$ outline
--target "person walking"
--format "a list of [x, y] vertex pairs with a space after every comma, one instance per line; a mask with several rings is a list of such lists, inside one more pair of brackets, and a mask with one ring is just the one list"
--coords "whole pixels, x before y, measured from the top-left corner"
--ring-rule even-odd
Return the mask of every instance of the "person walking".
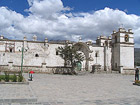
[[140, 69], [136, 68], [135, 73], [135, 80], [139, 80], [139, 70]]

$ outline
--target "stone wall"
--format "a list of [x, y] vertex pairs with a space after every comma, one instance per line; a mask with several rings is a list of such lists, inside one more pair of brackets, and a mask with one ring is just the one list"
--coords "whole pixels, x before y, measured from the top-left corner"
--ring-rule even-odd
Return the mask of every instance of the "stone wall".
[[[49, 67], [35, 66], [23, 66], [22, 70], [24, 71], [22, 72], [28, 72], [33, 70], [35, 73], [42, 73], [57, 74], [69, 74], [73, 72], [71, 68], [72, 67], [65, 67], [61, 66], [57, 67], [58, 66], [54, 67]], [[1, 65], [0, 67], [0, 71], [17, 71], [15, 72], [21, 71], [21, 66], [13, 65], [14, 66], [5, 65]]]

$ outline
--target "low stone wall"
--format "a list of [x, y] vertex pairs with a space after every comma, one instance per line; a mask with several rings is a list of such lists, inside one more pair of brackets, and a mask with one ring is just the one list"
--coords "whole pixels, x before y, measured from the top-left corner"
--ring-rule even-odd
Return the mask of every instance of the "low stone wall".
[[121, 66], [118, 68], [111, 71], [117, 71], [122, 74], [129, 75], [134, 75], [135, 73], [135, 68], [125, 68], [122, 66]]
[[75, 74], [77, 73], [73, 70], [72, 69], [71, 67], [56, 67], [58, 68], [54, 68], [53, 73], [56, 74]]
[[[71, 68], [72, 67], [64, 67], [60, 66], [56, 67], [49, 67], [35, 66], [23, 66], [22, 68], [23, 72], [28, 72], [33, 70], [35, 73], [45, 73], [60, 74], [68, 74], [73, 72]], [[0, 71], [21, 71], [21, 66], [14, 65], [12, 66], [4, 65], [0, 65]]]
[[121, 74], [134, 75], [135, 73], [135, 69], [123, 69], [123, 72]]
[[[75, 73], [72, 69], [71, 67], [67, 67], [59, 66], [54, 67], [40, 66], [23, 66], [22, 70], [24, 71], [22, 72], [28, 72], [33, 70], [35, 73], [42, 73], [57, 74], [75, 74]], [[21, 69], [21, 66], [15, 65], [10, 66], [8, 65], [0, 65], [0, 71], [19, 71], [20, 73]], [[108, 72], [115, 72], [115, 71], [120, 73], [123, 74], [135, 74], [135, 69], [133, 69], [123, 68], [121, 72], [119, 71], [121, 70], [113, 70]], [[105, 71], [101, 69], [101, 70], [94, 71], [96, 72], [94, 73], [98, 72], [96, 73], [100, 72], [98, 73], [102, 72], [100, 73], [104, 72], [102, 73], [107, 72], [109, 71]]]

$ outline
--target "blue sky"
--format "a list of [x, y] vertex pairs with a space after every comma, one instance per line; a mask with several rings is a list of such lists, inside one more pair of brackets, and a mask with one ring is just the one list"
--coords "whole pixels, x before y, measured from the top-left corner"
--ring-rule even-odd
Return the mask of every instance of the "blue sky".
[[78, 40], [78, 37], [82, 37], [83, 42], [84, 41], [91, 40], [94, 42], [99, 35], [104, 35], [108, 36], [111, 35], [111, 34], [114, 29], [117, 30], [121, 25], [122, 23], [126, 30], [127, 30], [132, 27], [134, 34], [135, 32], [135, 47], [139, 47], [140, 43], [139, 41], [140, 39], [140, 34], [139, 36], [140, 30], [140, 0], [0, 0], [0, 34], [2, 34], [6, 37], [10, 39], [22, 39], [25, 35], [30, 40], [31, 40], [33, 35], [37, 35], [39, 40], [43, 40], [46, 36], [50, 40], [57, 40], [64, 39], [76, 41]]
[[19, 12], [17, 13], [22, 13], [23, 15], [27, 15], [27, 12], [23, 11], [28, 8], [29, 8], [28, 1], [26, 0], [0, 0], [0, 6], [5, 6], [14, 11]]
[[[103, 9], [106, 7], [113, 8], [111, 9], [116, 9], [116, 8], [120, 10], [125, 11], [129, 14], [133, 14], [140, 15], [140, 0], [62, 0], [62, 1], [64, 5], [64, 6], [68, 6], [72, 8], [73, 8], [72, 12], [89, 12], [98, 10]], [[23, 14], [24, 15], [28, 15], [28, 13], [23, 10], [30, 8], [29, 7], [29, 5], [27, 0], [0, 0], [0, 6], [5, 6], [9, 8], [10, 9]]]
[[140, 15], [140, 0], [62, 0], [65, 6], [69, 6], [73, 8], [74, 8], [74, 12], [88, 12], [90, 11], [104, 9], [106, 7], [108, 7], [114, 9], [118, 8], [120, 10], [127, 10], [129, 14], [135, 14]]

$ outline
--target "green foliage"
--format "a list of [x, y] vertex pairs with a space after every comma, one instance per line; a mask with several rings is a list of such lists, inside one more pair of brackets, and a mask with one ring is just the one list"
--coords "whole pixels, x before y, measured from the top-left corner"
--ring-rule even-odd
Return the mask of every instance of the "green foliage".
[[62, 59], [64, 59], [65, 63], [64, 64], [65, 67], [67, 64], [66, 62], [69, 61], [71, 62], [71, 65], [73, 69], [75, 65], [76, 67], [76, 62], [80, 62], [84, 60], [84, 55], [83, 57], [82, 53], [80, 53], [75, 49], [73, 45], [69, 45], [67, 44], [63, 47], [58, 47], [58, 49], [56, 49]]
[[23, 80], [23, 78], [22, 73], [19, 73], [18, 78], [18, 82], [22, 82]]
[[1, 80], [5, 80], [5, 75], [0, 75]]
[[135, 83], [140, 84], [140, 81], [139, 80], [135, 80]]
[[6, 71], [5, 74], [5, 81], [8, 82], [9, 82], [9, 78], [10, 80], [9, 75]]
[[12, 78], [12, 82], [17, 82], [17, 76], [14, 74]]
[[4, 80], [6, 82], [12, 81], [13, 82], [18, 82], [16, 81], [21, 82], [22, 82], [24, 78], [23, 79], [22, 73], [19, 73], [18, 77], [14, 72], [14, 75], [9, 75], [9, 73], [7, 72], [5, 72], [5, 75], [0, 75], [0, 81]]

